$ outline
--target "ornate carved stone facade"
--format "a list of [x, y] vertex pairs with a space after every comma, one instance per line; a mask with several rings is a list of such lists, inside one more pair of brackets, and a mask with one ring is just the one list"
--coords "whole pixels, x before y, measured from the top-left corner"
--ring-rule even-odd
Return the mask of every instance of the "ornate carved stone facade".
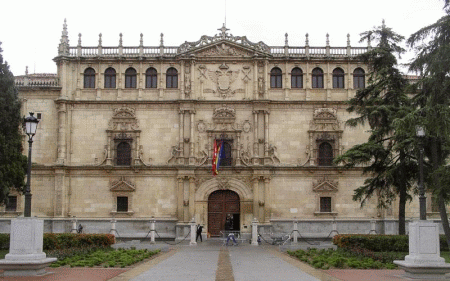
[[[181, 226], [193, 218], [208, 227], [212, 217], [208, 200], [211, 194], [222, 190], [233, 191], [240, 197], [239, 230], [249, 232], [253, 218], [268, 225], [284, 220], [301, 219], [316, 221], [335, 218], [361, 220], [377, 217], [383, 220], [385, 213], [376, 211], [376, 200], [369, 201], [364, 209], [352, 200], [353, 190], [364, 183], [361, 169], [343, 170], [330, 161], [345, 150], [367, 138], [366, 128], [347, 129], [342, 125], [349, 117], [344, 102], [354, 95], [357, 89], [353, 88], [353, 73], [357, 68], [367, 74], [367, 66], [357, 60], [357, 55], [368, 49], [360, 47], [322, 47], [298, 46], [289, 46], [287, 35], [284, 47], [271, 47], [262, 42], [253, 43], [244, 36], [232, 36], [224, 25], [216, 36], [202, 36], [198, 42], [187, 42], [175, 47], [165, 47], [162, 34], [159, 46], [143, 47], [143, 34], [138, 47], [124, 47], [121, 36], [118, 47], [103, 47], [100, 38], [98, 46], [82, 47], [81, 34], [77, 46], [69, 46], [67, 27], [65, 23], [55, 63], [59, 66], [57, 75], [43, 75], [41, 84], [38, 75], [17, 76], [16, 82], [23, 100], [23, 115], [32, 110], [42, 115], [33, 148], [33, 215], [50, 218], [108, 219], [112, 216], [138, 221], [154, 218]], [[222, 140], [225, 144], [228, 162], [220, 167], [218, 177], [210, 174], [214, 140]], [[344, 71], [342, 87], [333, 88], [333, 71], [336, 67]], [[321, 212], [320, 197], [331, 197], [331, 210]], [[128, 197], [128, 212], [117, 210], [118, 198]], [[322, 73], [319, 78], [312, 75], [315, 69]]]

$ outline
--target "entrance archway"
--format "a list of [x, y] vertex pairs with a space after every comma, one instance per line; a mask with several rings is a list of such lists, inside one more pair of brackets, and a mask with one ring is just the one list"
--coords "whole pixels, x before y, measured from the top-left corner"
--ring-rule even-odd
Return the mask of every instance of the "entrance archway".
[[211, 236], [220, 236], [220, 231], [226, 230], [239, 231], [240, 229], [240, 200], [239, 196], [236, 192], [229, 190], [217, 190], [210, 194], [208, 201], [208, 230]]

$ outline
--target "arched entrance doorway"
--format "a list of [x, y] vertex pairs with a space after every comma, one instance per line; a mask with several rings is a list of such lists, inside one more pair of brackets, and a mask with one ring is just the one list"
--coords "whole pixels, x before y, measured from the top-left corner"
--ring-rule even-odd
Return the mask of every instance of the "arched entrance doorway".
[[221, 230], [227, 230], [240, 231], [240, 199], [238, 194], [233, 191], [229, 190], [219, 190], [210, 194], [208, 201], [208, 230], [211, 236], [219, 236]]

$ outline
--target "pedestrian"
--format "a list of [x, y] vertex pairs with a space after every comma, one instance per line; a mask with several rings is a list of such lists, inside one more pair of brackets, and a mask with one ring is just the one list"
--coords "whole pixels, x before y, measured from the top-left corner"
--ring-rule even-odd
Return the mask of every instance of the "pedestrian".
[[202, 242], [202, 235], [201, 235], [203, 227], [202, 225], [198, 224], [197, 227], [196, 238], [196, 240], [197, 242], [200, 237], [200, 242]]
[[237, 246], [237, 242], [236, 242], [234, 233], [229, 233], [227, 238], [226, 245], [227, 247], [230, 240], [232, 240], [235, 246], [236, 244]]

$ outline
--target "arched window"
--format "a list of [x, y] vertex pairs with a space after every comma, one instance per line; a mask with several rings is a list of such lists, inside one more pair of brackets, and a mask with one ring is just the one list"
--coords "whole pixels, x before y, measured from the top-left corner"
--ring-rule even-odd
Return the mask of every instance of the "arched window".
[[291, 77], [291, 88], [303, 88], [303, 73], [301, 69], [297, 67], [293, 69], [292, 68]]
[[319, 145], [318, 158], [318, 165], [321, 166], [330, 166], [332, 165], [333, 157], [333, 149], [331, 144], [327, 142], [323, 142]]
[[136, 88], [136, 81], [137, 76], [136, 71], [135, 69], [130, 67], [125, 72], [125, 88]]
[[166, 88], [178, 88], [178, 73], [176, 69], [172, 67], [168, 69], [166, 75]]
[[84, 88], [95, 88], [95, 70], [92, 68], [87, 68], [84, 72]]
[[107, 88], [116, 88], [116, 73], [115, 69], [110, 67], [111, 68], [106, 69], [105, 71], [104, 78], [105, 76], [104, 87]]
[[129, 143], [125, 141], [121, 141], [117, 146], [117, 152], [116, 165], [123, 166], [130, 166], [131, 164], [131, 147]]
[[333, 88], [344, 88], [344, 72], [341, 68], [337, 68], [333, 70]]
[[361, 68], [356, 68], [353, 73], [353, 87], [354, 89], [365, 88], [365, 73], [363, 69]]
[[280, 68], [279, 68], [276, 67], [272, 69], [270, 73], [270, 82], [271, 88], [282, 88], [282, 72]]
[[220, 165], [223, 166], [231, 166], [232, 164], [232, 150], [230, 141], [224, 140], [223, 146], [223, 150], [222, 154], [223, 158], [221, 160]]
[[157, 72], [155, 68], [148, 68], [146, 72], [146, 88], [157, 88]]
[[318, 68], [316, 68], [312, 70], [312, 88], [324, 88], [323, 77], [323, 73], [322, 69]]

